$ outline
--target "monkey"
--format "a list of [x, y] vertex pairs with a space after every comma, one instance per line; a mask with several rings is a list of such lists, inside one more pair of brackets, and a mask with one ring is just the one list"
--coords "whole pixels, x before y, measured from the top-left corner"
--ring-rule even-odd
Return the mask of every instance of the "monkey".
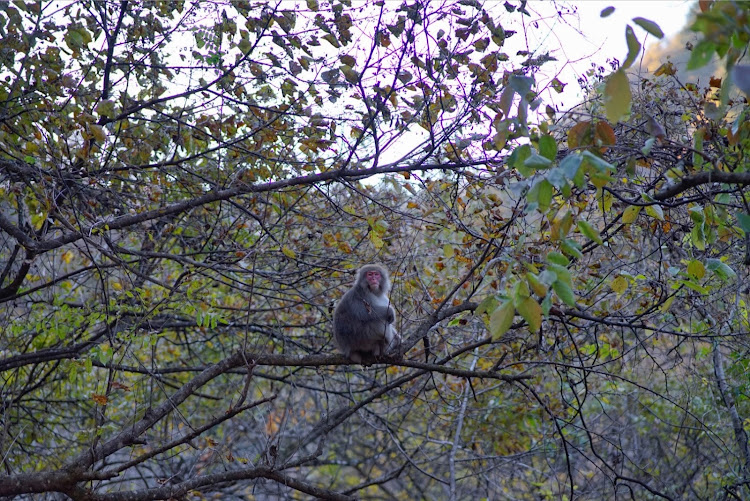
[[399, 344], [401, 339], [393, 324], [395, 320], [395, 313], [388, 296], [390, 285], [388, 273], [381, 265], [364, 265], [358, 270], [353, 287], [346, 292], [334, 310], [333, 325], [335, 343], [341, 352], [354, 362], [368, 365], [372, 360], [387, 354], [388, 350]]

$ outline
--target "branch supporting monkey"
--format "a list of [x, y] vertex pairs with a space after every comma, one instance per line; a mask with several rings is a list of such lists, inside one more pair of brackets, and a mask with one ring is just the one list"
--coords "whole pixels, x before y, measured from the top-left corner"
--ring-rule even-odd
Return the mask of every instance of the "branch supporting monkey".
[[354, 285], [342, 297], [334, 311], [333, 326], [335, 342], [341, 352], [354, 362], [369, 365], [379, 358], [395, 351], [400, 347], [401, 337], [394, 327], [395, 313], [388, 296], [390, 283], [387, 271], [381, 265], [365, 265], [358, 270]]

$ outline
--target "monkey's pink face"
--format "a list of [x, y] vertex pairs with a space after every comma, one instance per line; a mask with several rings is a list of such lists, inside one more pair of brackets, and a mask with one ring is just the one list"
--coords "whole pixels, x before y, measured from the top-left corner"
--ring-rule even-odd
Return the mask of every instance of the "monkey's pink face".
[[377, 271], [368, 271], [365, 276], [371, 290], [376, 290], [380, 287], [381, 279], [381, 274]]

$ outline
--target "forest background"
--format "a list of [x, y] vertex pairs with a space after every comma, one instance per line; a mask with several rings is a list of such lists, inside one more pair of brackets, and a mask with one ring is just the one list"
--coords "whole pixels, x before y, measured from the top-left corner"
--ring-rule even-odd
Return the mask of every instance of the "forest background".
[[[548, 22], [575, 19], [574, 5], [469, 0], [206, 2], [126, 1], [4, 2], [0, 15], [0, 498], [110, 501], [174, 499], [747, 499], [750, 495], [750, 351], [748, 317], [750, 135], [747, 96], [750, 3], [698, 1], [681, 57], [689, 69], [714, 68], [711, 76], [689, 83], [668, 56], [650, 73], [642, 65], [642, 42], [663, 37], [656, 18], [636, 17], [622, 27], [628, 54], [600, 54], [575, 81], [563, 81], [550, 68], [561, 56], [529, 42], [550, 35]], [[338, 354], [331, 340], [331, 312], [360, 264], [380, 262], [390, 270], [403, 354], [364, 368]], [[554, 98], [568, 86], [581, 87], [586, 100], [571, 110], [558, 109]]]

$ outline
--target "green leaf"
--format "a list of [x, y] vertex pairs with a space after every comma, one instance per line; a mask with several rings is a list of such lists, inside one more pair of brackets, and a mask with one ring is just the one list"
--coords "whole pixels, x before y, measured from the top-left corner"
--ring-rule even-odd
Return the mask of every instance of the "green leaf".
[[702, 224], [705, 220], [705, 216], [702, 207], [693, 207], [689, 209], [689, 214], [690, 218], [694, 224]]
[[501, 336], [510, 329], [513, 322], [515, 311], [511, 301], [506, 301], [495, 309], [490, 316], [490, 333], [492, 337], [496, 337]]
[[611, 164], [602, 158], [598, 156], [587, 150], [582, 153], [582, 156], [586, 163], [586, 165], [592, 166], [596, 169], [601, 172], [614, 171], [615, 167]]
[[497, 306], [497, 299], [493, 296], [489, 296], [483, 300], [477, 307], [473, 313], [478, 316], [484, 313], [487, 313], [494, 310]]
[[547, 258], [547, 262], [565, 267], [569, 266], [570, 262], [564, 255], [554, 251], [548, 253]]
[[575, 259], [582, 259], [583, 255], [580, 249], [581, 247], [579, 243], [573, 240], [567, 239], [563, 239], [560, 244], [562, 251], [569, 256]]
[[544, 316], [548, 316], [552, 305], [552, 300], [551, 302], [552, 295], [548, 294], [543, 300], [541, 304], [542, 311]]
[[594, 228], [591, 224], [584, 220], [579, 220], [577, 223], [578, 228], [584, 236], [600, 245], [603, 245], [603, 240], [600, 235], [598, 230]]
[[542, 307], [533, 298], [528, 297], [519, 303], [516, 309], [519, 313], [529, 325], [529, 330], [533, 332], [538, 332], [541, 326], [542, 316]]
[[555, 274], [556, 278], [555, 282], [556, 281], [562, 281], [566, 283], [572, 287], [572, 278], [570, 272], [566, 267], [555, 264], [549, 263], [545, 271], [549, 271]]
[[720, 260], [711, 258], [706, 260], [706, 268], [711, 271], [715, 273], [722, 281], [727, 281], [736, 278], [736, 274], [733, 269]]
[[561, 189], [564, 187], [568, 186], [567, 178], [564, 173], [560, 167], [556, 167], [551, 169], [547, 172], [546, 179], [556, 188]]
[[551, 183], [545, 179], [538, 183], [535, 187], [538, 187], [538, 196], [537, 201], [539, 205], [538, 210], [544, 214], [549, 209], [554, 191], [554, 189]]
[[664, 217], [663, 210], [660, 205], [650, 205], [645, 207], [646, 213], [650, 216], [661, 221], [664, 221]]
[[716, 47], [714, 43], [706, 39], [699, 42], [693, 49], [689, 60], [687, 64], [687, 70], [692, 70], [700, 68], [709, 63], [716, 49]]
[[660, 39], [664, 37], [664, 34], [659, 25], [647, 19], [641, 17], [633, 18], [633, 22], [642, 28], [650, 34]]
[[641, 49], [641, 45], [636, 36], [633, 29], [630, 25], [627, 25], [626, 30], [626, 40], [628, 48], [628, 54], [626, 59], [623, 63], [621, 68], [626, 69], [630, 67], [640, 54]]
[[692, 157], [693, 155], [693, 163], [696, 169], [697, 168], [701, 167], [703, 163], [703, 156], [698, 153], [703, 152], [704, 132], [703, 130], [697, 129], [693, 134], [694, 145], [693, 146], [694, 151]]
[[531, 156], [532, 152], [531, 147], [527, 144], [522, 145], [522, 146], [515, 148], [511, 154], [508, 159], [508, 165], [513, 168], [518, 168], [523, 166], [527, 158]]
[[560, 280], [558, 280], [553, 283], [552, 287], [556, 294], [563, 302], [569, 306], [574, 307], [576, 306], [576, 301], [574, 292], [569, 284]]
[[650, 137], [650, 138], [646, 140], [644, 145], [641, 149], [641, 153], [645, 156], [649, 155], [653, 147], [656, 142], [656, 138], [654, 137]]
[[551, 161], [555, 160], [557, 154], [558, 148], [557, 144], [555, 140], [551, 135], [545, 134], [540, 137], [539, 142], [539, 153], [544, 157]]
[[571, 153], [566, 156], [560, 163], [560, 168], [568, 179], [573, 180], [575, 179], [580, 169], [580, 166], [582, 162], [582, 156], [576, 153]]
[[611, 6], [609, 6], [605, 8], [600, 12], [600, 18], [605, 18], [611, 15], [615, 10], [615, 8]]
[[706, 245], [705, 244], [705, 234], [702, 226], [694, 226], [691, 232], [691, 241], [695, 247], [701, 250], [705, 250]]
[[750, 233], [750, 215], [746, 214], [742, 214], [740, 213], [738, 214], [737, 215], [737, 219], [741, 229], [746, 233]]
[[708, 289], [705, 288], [701, 286], [700, 285], [688, 280], [678, 280], [677, 283], [685, 286], [701, 294], [708, 294]]
[[525, 281], [519, 281], [515, 286], [513, 293], [513, 304], [517, 307], [526, 299], [530, 297], [530, 291], [528, 285]]
[[552, 162], [551, 160], [536, 153], [532, 153], [524, 162], [524, 166], [535, 169], [542, 169], [546, 168], [550, 166]]
[[630, 106], [632, 96], [627, 76], [622, 68], [608, 77], [604, 94], [605, 100], [605, 107], [607, 119], [611, 124], [615, 124], [628, 113]]

